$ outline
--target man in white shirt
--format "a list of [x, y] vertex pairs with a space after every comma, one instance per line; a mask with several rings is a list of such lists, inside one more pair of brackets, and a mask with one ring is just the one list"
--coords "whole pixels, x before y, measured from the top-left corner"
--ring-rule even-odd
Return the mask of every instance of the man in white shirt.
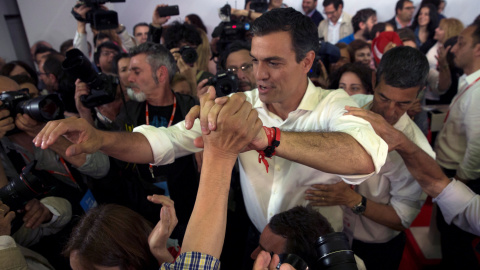
[[[419, 212], [424, 200], [422, 196], [422, 189], [409, 172], [401, 157], [395, 150], [388, 154], [387, 161], [380, 171], [361, 184], [353, 188], [342, 182], [332, 185], [314, 185], [315, 189], [307, 190], [307, 198], [312, 200], [314, 205], [320, 206], [331, 205], [344, 205], [344, 231], [353, 239], [352, 250], [364, 260], [367, 269], [398, 269], [404, 249], [406, 237], [402, 231], [408, 228]], [[402, 133], [432, 157], [436, 156], [422, 132], [410, 118], [406, 112], [414, 104], [419, 92], [425, 87], [429, 66], [426, 57], [419, 51], [410, 47], [397, 47], [387, 52], [382, 58], [377, 71], [377, 85], [374, 90], [374, 95], [355, 95], [351, 97], [363, 108], [379, 114], [391, 125]]]
[[[303, 194], [310, 185], [316, 183], [335, 183], [343, 180], [350, 184], [358, 184], [371, 175], [374, 170], [378, 172], [385, 161], [387, 150], [385, 142], [378, 137], [368, 123], [359, 118], [343, 116], [346, 105], [356, 106], [355, 102], [342, 90], [330, 91], [315, 87], [306, 75], [314, 61], [316, 47], [318, 43], [315, 24], [308, 18], [291, 8], [273, 10], [257, 18], [252, 27], [253, 38], [251, 52], [258, 89], [233, 95], [228, 102], [245, 102], [244, 106], [253, 106], [265, 126], [276, 126], [283, 130], [276, 140], [282, 142], [274, 149], [276, 154], [272, 159], [268, 159], [269, 171], [259, 160], [259, 154], [254, 151], [243, 152], [239, 157], [241, 183], [248, 214], [258, 231], [262, 230], [273, 215], [300, 204], [306, 204]], [[228, 120], [219, 118], [217, 124], [213, 120], [208, 125], [206, 117], [213, 101], [211, 95], [201, 99], [203, 112], [200, 121], [193, 122], [192, 118], [169, 128], [152, 128], [144, 125], [136, 129], [134, 133], [106, 133], [93, 129], [81, 120], [72, 118], [57, 122], [51, 122], [35, 140], [36, 145], [46, 148], [64, 133], [77, 144], [66, 151], [70, 155], [99, 149], [121, 160], [158, 164], [172, 163], [176, 157], [202, 150], [194, 146], [194, 138]], [[342, 229], [342, 211], [337, 207], [327, 207], [319, 210], [337, 231]], [[248, 149], [261, 150], [274, 146], [268, 140], [265, 131], [261, 131]], [[185, 126], [194, 127], [189, 132]], [[214, 105], [212, 113], [219, 107]], [[209, 95], [214, 94], [210, 88]]]
[[318, 34], [319, 38], [329, 42], [335, 44], [341, 39], [353, 33], [353, 28], [350, 15], [343, 11], [343, 0], [324, 0], [323, 2], [324, 12], [327, 16], [327, 20], [321, 21], [318, 27]]
[[[451, 102], [444, 125], [437, 138], [435, 149], [437, 156], [437, 162], [448, 177], [452, 177], [465, 183], [476, 193], [480, 194], [480, 105], [480, 23], [475, 23], [463, 30], [451, 51], [454, 55], [454, 62], [456, 66], [464, 70], [464, 75], [459, 78], [458, 92]], [[479, 266], [471, 249], [471, 242], [472, 236], [465, 234], [455, 226], [448, 226], [444, 222], [443, 216], [439, 215], [438, 226], [441, 233], [443, 262], [447, 265], [454, 265], [458, 260], [465, 264], [465, 269]]]

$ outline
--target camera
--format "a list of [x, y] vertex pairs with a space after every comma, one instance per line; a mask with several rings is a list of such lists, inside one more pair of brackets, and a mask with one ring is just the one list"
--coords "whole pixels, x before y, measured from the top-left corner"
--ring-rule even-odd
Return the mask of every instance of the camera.
[[[0, 99], [2, 102], [0, 109], [6, 109], [10, 112], [10, 116], [14, 117], [19, 113], [26, 114], [36, 121], [42, 122], [46, 122], [63, 118], [64, 108], [63, 104], [58, 96], [59, 95], [52, 94], [44, 96], [39, 96], [33, 99], [31, 99], [27, 88], [16, 91], [5, 91], [0, 94]], [[8, 136], [22, 131], [16, 127], [9, 131], [4, 135]]]
[[188, 46], [182, 46], [178, 52], [179, 53], [186, 64], [193, 65], [196, 61], [198, 59], [198, 55], [196, 49], [192, 47]]
[[238, 78], [233, 72], [227, 71], [228, 72], [218, 73], [213, 77], [212, 77], [208, 80], [207, 85], [211, 85], [215, 87], [217, 97], [220, 97], [229, 95], [229, 94], [237, 92], [239, 88], [238, 85]]
[[354, 253], [350, 248], [348, 239], [345, 233], [341, 232], [335, 232], [319, 237], [316, 242], [316, 246], [317, 260], [313, 269], [345, 270], [349, 270], [358, 269], [355, 260]]
[[74, 7], [76, 8], [82, 5], [84, 5], [92, 9], [85, 14], [85, 19], [83, 18], [77, 13], [72, 9], [72, 13], [75, 18], [79, 21], [90, 23], [95, 29], [99, 30], [114, 29], [118, 28], [118, 15], [116, 11], [106, 10], [102, 9], [100, 5], [104, 4], [108, 2], [125, 2], [125, 0], [84, 0], [83, 3], [79, 3]]
[[12, 179], [7, 185], [0, 189], [0, 200], [5, 204], [9, 206], [12, 211], [14, 211], [23, 208], [24, 204], [32, 199], [37, 197], [46, 193], [54, 188], [54, 178], [46, 171], [34, 169], [36, 162], [32, 162], [23, 168], [18, 178]]
[[250, 9], [255, 11], [256, 12], [261, 13], [265, 13], [268, 9], [269, 1], [267, 0], [251, 0], [250, 3]]
[[231, 20], [231, 8], [228, 4], [221, 8], [219, 12], [219, 16], [222, 20], [220, 24], [215, 28], [212, 34], [212, 38], [220, 37], [216, 45], [216, 49], [218, 54], [220, 55], [230, 43], [237, 40], [241, 40], [245, 41], [249, 30], [250, 30], [250, 24], [247, 22], [239, 22]]
[[66, 57], [62, 65], [62, 69], [68, 73], [68, 75], [74, 78], [78, 78], [87, 84], [90, 90], [90, 94], [81, 96], [80, 100], [85, 107], [92, 108], [114, 101], [117, 87], [119, 82], [117, 77], [96, 72], [93, 68], [91, 63], [85, 55], [79, 49], [73, 49], [66, 52]]

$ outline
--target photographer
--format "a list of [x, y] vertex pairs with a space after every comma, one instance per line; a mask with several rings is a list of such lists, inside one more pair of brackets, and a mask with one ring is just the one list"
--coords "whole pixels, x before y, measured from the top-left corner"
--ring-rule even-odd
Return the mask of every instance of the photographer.
[[[78, 4], [74, 6], [72, 11], [77, 14], [75, 18], [77, 21], [77, 30], [75, 34], [74, 41], [74, 47], [82, 51], [86, 55], [90, 55], [88, 50], [86, 26], [87, 22], [85, 21], [87, 12], [92, 11], [92, 8], [84, 4]], [[111, 32], [115, 35], [114, 40], [110, 40], [116, 42], [118, 46], [126, 50], [127, 50], [135, 46], [134, 40], [128, 33], [124, 25], [119, 24], [117, 28], [112, 31], [101, 30]], [[100, 32], [91, 25], [93, 34], [96, 35]], [[103, 5], [99, 6], [103, 10], [108, 10], [108, 8]], [[99, 43], [94, 45], [96, 47], [101, 44]], [[81, 18], [81, 20], [78, 19]]]
[[196, 50], [199, 45], [202, 44], [202, 38], [195, 26], [176, 22], [169, 26], [164, 35], [165, 43], [165, 47], [170, 50], [176, 61], [179, 73], [186, 77], [190, 85], [193, 96], [196, 96], [197, 83], [205, 79], [214, 76], [211, 73], [198, 69], [198, 55]]
[[10, 269], [14, 270], [27, 269], [54, 269], [47, 259], [35, 251], [25, 248], [33, 245], [40, 241], [42, 237], [58, 233], [71, 219], [72, 213], [71, 205], [67, 200], [56, 197], [47, 197], [39, 201], [35, 198], [28, 202], [25, 207], [25, 216], [23, 219], [24, 223], [16, 232], [12, 234], [12, 222], [16, 216], [15, 212], [10, 210], [9, 206], [0, 202], [0, 264], [3, 269]]
[[[107, 156], [99, 152], [91, 154], [85, 154], [75, 157], [68, 157], [64, 154], [67, 147], [71, 145], [69, 141], [65, 139], [58, 141], [53, 148], [47, 151], [36, 147], [32, 144], [32, 140], [43, 127], [46, 124], [38, 122], [27, 114], [18, 114], [12, 117], [10, 111], [4, 108], [0, 110], [0, 115], [2, 119], [0, 122], [1, 139], [0, 140], [0, 155], [4, 164], [5, 174], [9, 179], [18, 178], [19, 174], [23, 167], [32, 162], [37, 161], [35, 169], [49, 171], [50, 176], [55, 179], [55, 183], [58, 184], [56, 192], [60, 192], [64, 188], [71, 191], [71, 193], [64, 193], [72, 200], [79, 200], [71, 203], [77, 203], [81, 198], [82, 195], [78, 185], [83, 183], [84, 177], [89, 176], [97, 179], [105, 176], [109, 169], [109, 162]], [[10, 92], [19, 90], [18, 84], [6, 77], [0, 75], [0, 91]], [[16, 126], [19, 130], [14, 133], [12, 131]], [[11, 135], [6, 133], [10, 131]]]

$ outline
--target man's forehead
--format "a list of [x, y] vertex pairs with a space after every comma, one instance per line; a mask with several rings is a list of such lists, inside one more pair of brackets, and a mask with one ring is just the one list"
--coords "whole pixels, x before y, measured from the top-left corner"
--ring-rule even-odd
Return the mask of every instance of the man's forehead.
[[4, 76], [0, 76], [0, 92], [7, 91], [13, 91], [20, 90], [20, 87], [16, 82], [9, 78]]

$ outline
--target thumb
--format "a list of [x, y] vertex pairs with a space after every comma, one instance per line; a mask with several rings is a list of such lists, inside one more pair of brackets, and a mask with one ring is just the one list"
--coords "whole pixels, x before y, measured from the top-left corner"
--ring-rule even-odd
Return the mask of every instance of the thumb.
[[203, 139], [200, 135], [200, 137], [197, 137], [194, 141], [194, 145], [198, 148], [204, 148], [204, 144]]
[[66, 155], [67, 157], [71, 157], [79, 154], [84, 153], [84, 151], [83, 147], [79, 144], [74, 144], [70, 146], [66, 149]]

